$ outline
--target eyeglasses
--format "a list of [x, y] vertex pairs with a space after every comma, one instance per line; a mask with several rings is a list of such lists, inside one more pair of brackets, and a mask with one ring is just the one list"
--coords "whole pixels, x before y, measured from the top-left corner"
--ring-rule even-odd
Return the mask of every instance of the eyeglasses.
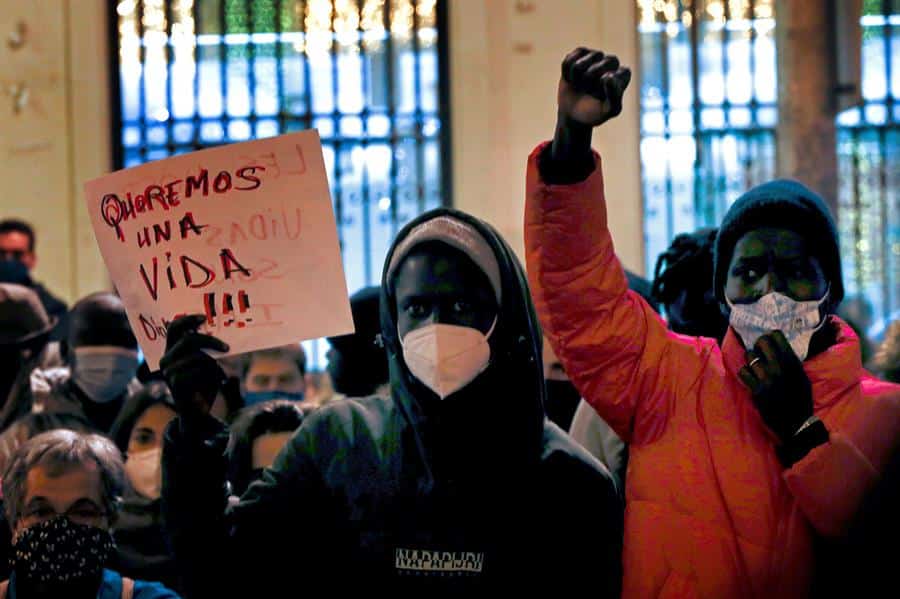
[[23, 522], [26, 527], [48, 521], [60, 516], [64, 516], [73, 523], [91, 526], [100, 526], [109, 513], [93, 505], [76, 505], [65, 512], [60, 514], [51, 507], [46, 505], [40, 505], [32, 508], [26, 511], [23, 516]]

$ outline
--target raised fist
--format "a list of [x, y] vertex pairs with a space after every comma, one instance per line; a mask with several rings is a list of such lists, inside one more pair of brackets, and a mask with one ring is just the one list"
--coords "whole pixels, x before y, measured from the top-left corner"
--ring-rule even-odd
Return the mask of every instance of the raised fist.
[[617, 57], [599, 51], [580, 47], [568, 54], [563, 61], [558, 90], [558, 104], [559, 116], [590, 127], [595, 127], [618, 115], [622, 109], [622, 98], [631, 78], [631, 72], [629, 68], [621, 66]]

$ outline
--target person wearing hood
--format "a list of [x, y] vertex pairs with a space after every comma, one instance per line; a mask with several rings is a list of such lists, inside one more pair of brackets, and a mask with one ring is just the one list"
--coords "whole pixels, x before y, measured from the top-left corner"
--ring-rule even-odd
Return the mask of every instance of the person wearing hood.
[[629, 445], [623, 597], [808, 597], [816, 571], [815, 550], [818, 540], [843, 536], [900, 439], [900, 387], [874, 379], [862, 368], [858, 339], [833, 312], [844, 295], [834, 221], [821, 198], [796, 181], [771, 181], [749, 191], [731, 205], [715, 241], [713, 291], [730, 325], [721, 346], [715, 339], [677, 335], [638, 297], [629, 290], [609, 232], [600, 158], [590, 150], [592, 128], [619, 114], [631, 73], [615, 57], [581, 47], [564, 58], [558, 90], [558, 125], [553, 141], [537, 147], [528, 160], [525, 235], [529, 279], [545, 333], [581, 394]]
[[0, 283], [20, 284], [35, 292], [48, 315], [53, 320], [54, 326], [51, 335], [51, 341], [61, 341], [65, 336], [68, 306], [47, 290], [43, 285], [34, 281], [30, 275], [37, 262], [37, 255], [35, 250], [36, 240], [34, 229], [27, 223], [18, 219], [6, 219], [0, 222]]
[[21, 396], [19, 401], [7, 403], [0, 414], [0, 429], [6, 429], [0, 437], [0, 465], [6, 464], [20, 437], [15, 421], [29, 413], [70, 412], [84, 417], [97, 432], [108, 433], [126, 399], [141, 387], [135, 378], [138, 366], [138, 344], [130, 327], [121, 299], [111, 293], [101, 292], [84, 297], [72, 309], [66, 338], [61, 344], [61, 350], [68, 367], [34, 370], [30, 376], [30, 394]]
[[[224, 342], [196, 331], [204, 316], [186, 316], [171, 323], [161, 364], [179, 405], [179, 416], [165, 433], [163, 496], [165, 519], [180, 566], [188, 576], [187, 596], [210, 596], [217, 581], [257, 596], [275, 596], [299, 584], [340, 584], [342, 592], [504, 590], [514, 583], [564, 592], [590, 584], [598, 596], [617, 597], [620, 589], [622, 506], [615, 484], [606, 469], [545, 418], [540, 331], [522, 268], [508, 246], [489, 225], [460, 212], [443, 208], [419, 216], [401, 230], [386, 259], [381, 288], [381, 331], [390, 364], [391, 395], [333, 401], [309, 415], [270, 467], [227, 512], [222, 425], [205, 415], [223, 377], [204, 350], [228, 351]], [[244, 576], [219, 580], [223, 562], [231, 557]], [[585, 511], [594, 515], [590, 522], [573, 526]]]

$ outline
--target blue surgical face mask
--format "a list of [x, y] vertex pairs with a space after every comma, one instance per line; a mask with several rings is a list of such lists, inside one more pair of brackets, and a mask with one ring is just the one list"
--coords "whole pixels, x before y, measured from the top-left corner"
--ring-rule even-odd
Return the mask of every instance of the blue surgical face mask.
[[137, 351], [117, 346], [85, 346], [74, 348], [74, 357], [72, 371], [72, 379], [89, 398], [98, 403], [105, 403], [114, 400], [124, 394], [130, 381], [135, 377], [138, 365]]
[[282, 399], [300, 402], [304, 401], [304, 392], [291, 392], [272, 390], [266, 391], [251, 391], [245, 392], [243, 396], [245, 401], [245, 405], [248, 406], [276, 399]]

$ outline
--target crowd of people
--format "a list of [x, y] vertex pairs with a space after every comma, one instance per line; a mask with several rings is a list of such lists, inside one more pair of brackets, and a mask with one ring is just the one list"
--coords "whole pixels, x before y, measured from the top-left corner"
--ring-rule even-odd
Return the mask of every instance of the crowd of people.
[[651, 281], [622, 269], [608, 228], [601, 159], [591, 148], [591, 131], [619, 114], [631, 72], [613, 56], [579, 47], [563, 59], [557, 98], [558, 120], [553, 139], [536, 147], [526, 165], [525, 268], [493, 226], [455, 209], [433, 209], [400, 230], [386, 256], [380, 286], [363, 289], [349, 298], [356, 333], [330, 339], [325, 372], [311, 372], [300, 343], [225, 358], [229, 346], [203, 330], [205, 315], [185, 315], [170, 323], [159, 372], [146, 367], [120, 297], [110, 291], [87, 295], [69, 308], [30, 277], [37, 259], [35, 230], [20, 220], [0, 221], [0, 496], [2, 503], [0, 597], [49, 598], [277, 597], [309, 589], [451, 593], [506, 590], [515, 584], [563, 595], [588, 592], [601, 597], [813, 597], [856, 594], [890, 583], [892, 560], [879, 550], [900, 531], [900, 322], [889, 327], [879, 347], [865, 337], [864, 310], [840, 310], [844, 292], [837, 232], [826, 202], [799, 182], [775, 179], [738, 197], [718, 227], [678, 236], [660, 257]]

